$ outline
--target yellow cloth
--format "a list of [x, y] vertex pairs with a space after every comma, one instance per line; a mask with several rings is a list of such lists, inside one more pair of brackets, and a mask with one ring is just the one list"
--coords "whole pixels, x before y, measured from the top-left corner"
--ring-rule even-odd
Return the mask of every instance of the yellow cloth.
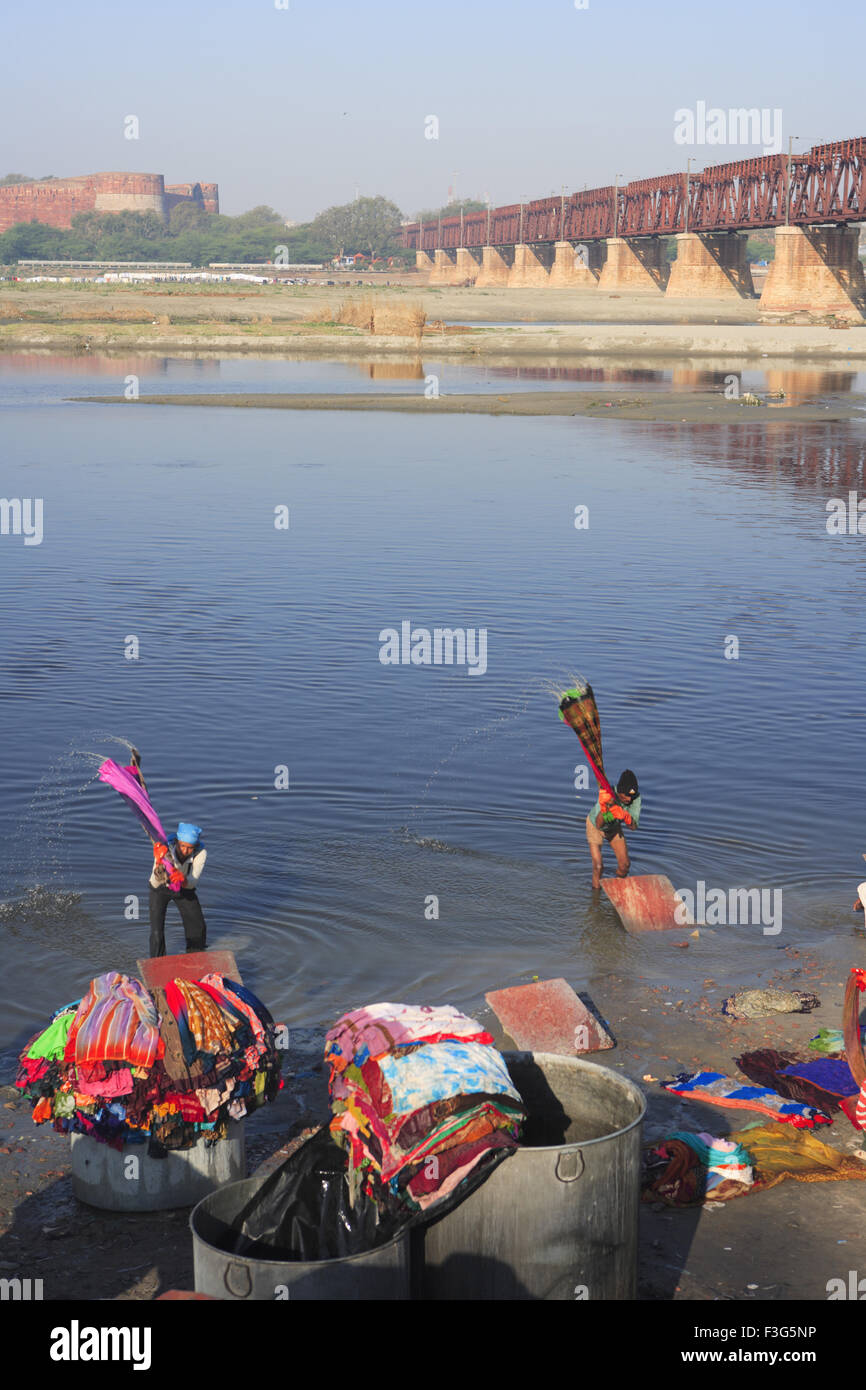
[[754, 1191], [771, 1188], [787, 1178], [810, 1182], [849, 1179], [866, 1179], [866, 1162], [831, 1148], [816, 1137], [813, 1131], [774, 1124], [733, 1132], [727, 1137], [745, 1148], [751, 1157], [755, 1171]]

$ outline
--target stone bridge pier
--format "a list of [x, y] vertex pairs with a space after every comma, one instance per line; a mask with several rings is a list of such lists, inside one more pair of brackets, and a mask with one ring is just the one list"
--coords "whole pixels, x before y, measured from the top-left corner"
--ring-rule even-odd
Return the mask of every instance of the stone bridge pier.
[[549, 283], [549, 268], [553, 257], [551, 248], [545, 245], [516, 244], [514, 248], [514, 258], [507, 282], [508, 288], [546, 288]]
[[457, 265], [457, 251], [436, 249], [434, 253], [434, 262], [429, 281], [430, 285], [451, 286], [462, 284]]
[[760, 302], [760, 309], [777, 313], [802, 312], [832, 314], [859, 322], [863, 321], [866, 304], [866, 282], [859, 254], [859, 231], [856, 225], [833, 227], [777, 227], [775, 235], [775, 257], [770, 266]]
[[666, 257], [665, 242], [658, 237], [628, 238], [615, 237], [606, 239], [607, 254], [598, 282], [599, 290], [618, 290], [630, 292], [662, 293], [668, 281], [669, 267]]
[[549, 286], [557, 288], [596, 288], [605, 258], [606, 247], [604, 242], [598, 241], [583, 243], [575, 243], [568, 241], [557, 241], [555, 245], [555, 253], [549, 276]]
[[461, 284], [475, 284], [481, 271], [482, 254], [480, 248], [464, 248], [456, 249], [456, 270]]
[[510, 272], [514, 259], [514, 247], [502, 247], [484, 246], [482, 253], [482, 262], [481, 269], [475, 282], [476, 288], [485, 288], [504, 287], [508, 285]]
[[738, 233], [706, 234], [682, 233], [675, 236], [676, 258], [672, 265], [665, 293], [670, 297], [755, 298], [751, 274], [746, 257], [746, 236]]
[[454, 250], [436, 250], [432, 254], [416, 249], [416, 270], [427, 274], [429, 284], [457, 286], [474, 283], [480, 271], [481, 265], [481, 251], [458, 247]]

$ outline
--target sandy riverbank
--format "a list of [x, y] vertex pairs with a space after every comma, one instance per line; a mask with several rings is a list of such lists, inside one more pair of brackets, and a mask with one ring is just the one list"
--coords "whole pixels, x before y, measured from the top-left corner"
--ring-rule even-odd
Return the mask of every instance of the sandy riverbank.
[[651, 422], [679, 422], [692, 424], [781, 420], [787, 423], [838, 422], [863, 418], [856, 403], [803, 403], [785, 407], [784, 401], [769, 400], [759, 405], [746, 404], [743, 399], [727, 400], [723, 391], [667, 392], [646, 396], [605, 386], [601, 392], [564, 390], [531, 392], [457, 394], [426, 398], [422, 388], [413, 393], [210, 393], [145, 395], [128, 402], [123, 395], [74, 397], [78, 403], [121, 405], [199, 406], [221, 408], [380, 412], [434, 415], [466, 414], [496, 416], [577, 416]]
[[[662, 295], [617, 295], [578, 290], [493, 290], [379, 287], [179, 286], [77, 286], [11, 284], [0, 288], [0, 349], [50, 349], [71, 351], [242, 352], [276, 354], [401, 356], [422, 352], [446, 359], [491, 361], [504, 356], [543, 357], [718, 358], [729, 364], [771, 357], [827, 361], [866, 360], [866, 325], [846, 328], [798, 314], [783, 322], [762, 322], [757, 300], [671, 300]], [[364, 298], [396, 310], [420, 302], [429, 322], [422, 338], [379, 335], [333, 322], [341, 303], [353, 298]]]

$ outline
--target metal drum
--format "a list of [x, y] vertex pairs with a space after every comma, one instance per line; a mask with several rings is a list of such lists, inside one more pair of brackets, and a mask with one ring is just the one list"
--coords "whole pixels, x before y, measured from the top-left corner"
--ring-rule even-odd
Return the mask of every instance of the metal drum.
[[195, 1291], [215, 1298], [253, 1301], [310, 1300], [407, 1300], [410, 1296], [410, 1235], [407, 1230], [391, 1241], [360, 1255], [316, 1261], [282, 1261], [245, 1257], [231, 1252], [233, 1223], [263, 1180], [255, 1178], [238, 1182], [211, 1194], [198, 1204], [190, 1216], [194, 1257]]
[[530, 1112], [523, 1142], [517, 1153], [502, 1163], [458, 1208], [424, 1229], [424, 1289], [426, 1298], [470, 1300], [481, 1299], [628, 1300], [636, 1296], [642, 1124], [647, 1102], [637, 1086], [611, 1070], [579, 1059], [549, 1054], [505, 1053], [505, 1063]]
[[154, 1211], [193, 1205], [215, 1189], [244, 1177], [247, 1170], [243, 1122], [229, 1121], [227, 1137], [209, 1146], [201, 1139], [191, 1148], [171, 1151], [163, 1158], [148, 1157], [146, 1144], [126, 1144], [120, 1151], [82, 1134], [71, 1134], [71, 1162], [73, 1191], [80, 1200], [94, 1207], [118, 1211]]

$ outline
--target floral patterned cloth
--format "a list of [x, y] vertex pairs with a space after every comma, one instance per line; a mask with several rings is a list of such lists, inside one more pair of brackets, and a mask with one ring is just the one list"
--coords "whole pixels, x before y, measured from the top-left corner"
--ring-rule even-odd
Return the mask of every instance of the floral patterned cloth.
[[434, 1043], [446, 1040], [474, 1041], [491, 1045], [494, 1038], [474, 1021], [451, 1006], [413, 1006], [385, 1002], [363, 1007], [347, 1013], [327, 1034], [325, 1057], [331, 1068], [331, 1075], [342, 1071], [351, 1063], [361, 1066], [370, 1059], [374, 1060], [397, 1048], [420, 1042]]

